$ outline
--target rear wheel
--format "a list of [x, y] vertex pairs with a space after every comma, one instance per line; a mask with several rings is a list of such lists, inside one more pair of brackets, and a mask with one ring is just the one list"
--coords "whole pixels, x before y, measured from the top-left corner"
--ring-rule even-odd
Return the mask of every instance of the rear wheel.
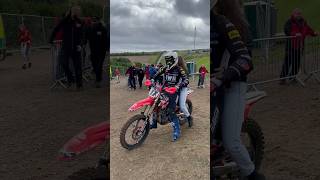
[[248, 119], [243, 125], [243, 130], [242, 128], [243, 135], [242, 133], [243, 142], [245, 145], [246, 146], [251, 158], [255, 165], [256, 170], [259, 170], [260, 167], [263, 159], [264, 151], [264, 147], [265, 143], [264, 140], [264, 136], [261, 128], [258, 123], [251, 119]]
[[149, 122], [144, 115], [135, 115], [126, 122], [122, 128], [120, 134], [120, 142], [122, 146], [123, 147], [129, 150], [131, 150], [138, 147], [139, 146], [143, 143], [148, 135], [150, 129], [150, 125]]
[[186, 101], [186, 105], [188, 110], [191, 116], [193, 110], [193, 106], [191, 100], [187, 99]]

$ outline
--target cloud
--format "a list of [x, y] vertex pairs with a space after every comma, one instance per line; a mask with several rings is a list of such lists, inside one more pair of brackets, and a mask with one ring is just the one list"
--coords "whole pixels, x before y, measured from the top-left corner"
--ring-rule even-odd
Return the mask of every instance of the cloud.
[[111, 6], [110, 10], [111, 16], [111, 52], [138, 51], [153, 51], [179, 49], [193, 49], [194, 35], [194, 29], [196, 25], [197, 31], [196, 48], [209, 48], [209, 32], [210, 28], [209, 17], [209, 0], [150, 0], [146, 1], [140, 0], [119, 0], [117, 1], [111, 1]]

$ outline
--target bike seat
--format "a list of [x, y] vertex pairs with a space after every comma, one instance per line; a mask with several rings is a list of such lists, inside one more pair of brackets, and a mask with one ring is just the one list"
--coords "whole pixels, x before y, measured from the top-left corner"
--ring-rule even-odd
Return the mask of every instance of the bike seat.
[[247, 92], [246, 95], [246, 100], [248, 104], [250, 104], [254, 102], [256, 102], [261, 99], [267, 96], [266, 92], [262, 91], [255, 91], [251, 92]]

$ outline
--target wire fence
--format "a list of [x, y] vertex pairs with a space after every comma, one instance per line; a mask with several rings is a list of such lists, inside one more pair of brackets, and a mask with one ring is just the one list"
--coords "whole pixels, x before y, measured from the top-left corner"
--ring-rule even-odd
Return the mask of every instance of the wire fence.
[[289, 37], [283, 36], [281, 37], [267, 38], [254, 40], [253, 44], [252, 55], [253, 59], [254, 69], [248, 76], [248, 81], [249, 85], [254, 86], [271, 82], [280, 81], [294, 80], [298, 82], [303, 86], [308, 79], [313, 76], [320, 82], [320, 79], [316, 76], [320, 71], [320, 54], [319, 50], [320, 46], [320, 37], [311, 37], [304, 40], [299, 36], [293, 36]]
[[48, 44], [50, 36], [55, 25], [55, 18], [53, 17], [48, 17], [32, 15], [9, 14], [5, 13], [1, 13], [2, 18], [3, 20], [4, 28], [6, 36], [6, 49], [9, 51], [14, 51], [19, 49], [20, 45], [18, 39], [18, 35], [19, 27], [22, 23], [23, 24], [28, 28], [31, 34], [32, 38], [32, 47], [35, 48], [44, 47], [48, 47]]

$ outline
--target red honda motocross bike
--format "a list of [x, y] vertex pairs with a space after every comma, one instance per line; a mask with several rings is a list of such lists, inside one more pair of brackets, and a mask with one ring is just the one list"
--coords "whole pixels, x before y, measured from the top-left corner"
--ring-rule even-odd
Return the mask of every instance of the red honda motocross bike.
[[[130, 118], [123, 126], [121, 130], [120, 137], [120, 142], [123, 147], [129, 150], [136, 148], [142, 144], [148, 136], [150, 128], [150, 123], [154, 117], [159, 125], [165, 125], [169, 123], [169, 117], [167, 111], [167, 107], [169, 103], [169, 99], [167, 94], [172, 94], [176, 93], [177, 89], [175, 87], [165, 88], [161, 85], [150, 80], [148, 80], [144, 83], [147, 87], [151, 87], [148, 97], [133, 104], [129, 109], [130, 112], [138, 110], [143, 108], [142, 112]], [[187, 121], [183, 113], [181, 113], [177, 105], [176, 111], [179, 121], [180, 125], [184, 124]], [[186, 106], [190, 114], [192, 114], [192, 104], [191, 99], [187, 98], [186, 102]], [[188, 92], [188, 96], [193, 92], [189, 88]]]
[[109, 173], [110, 165], [109, 154], [109, 147], [110, 129], [110, 125], [105, 121], [98, 124], [87, 128], [69, 140], [61, 149], [59, 154], [58, 159], [64, 161], [75, 160], [75, 157], [88, 151], [91, 150], [100, 145], [104, 145], [105, 150], [103, 154], [99, 159], [95, 166], [81, 169], [66, 178], [69, 180], [110, 180]]
[[[211, 125], [211, 132], [213, 137], [211, 139], [211, 175], [212, 179], [237, 179], [241, 178], [239, 169], [228, 153], [224, 149], [221, 140], [221, 132], [220, 125], [221, 111], [221, 107], [215, 106], [212, 120]], [[251, 158], [255, 165], [256, 170], [259, 170], [263, 159], [264, 151], [264, 136], [261, 128], [258, 123], [249, 117], [251, 111], [254, 104], [262, 99], [266, 97], [266, 93], [262, 91], [256, 91], [254, 92], [248, 92], [246, 96], [246, 103], [244, 117], [244, 121], [242, 127], [241, 138], [248, 151]], [[216, 98], [214, 94], [212, 98]]]

